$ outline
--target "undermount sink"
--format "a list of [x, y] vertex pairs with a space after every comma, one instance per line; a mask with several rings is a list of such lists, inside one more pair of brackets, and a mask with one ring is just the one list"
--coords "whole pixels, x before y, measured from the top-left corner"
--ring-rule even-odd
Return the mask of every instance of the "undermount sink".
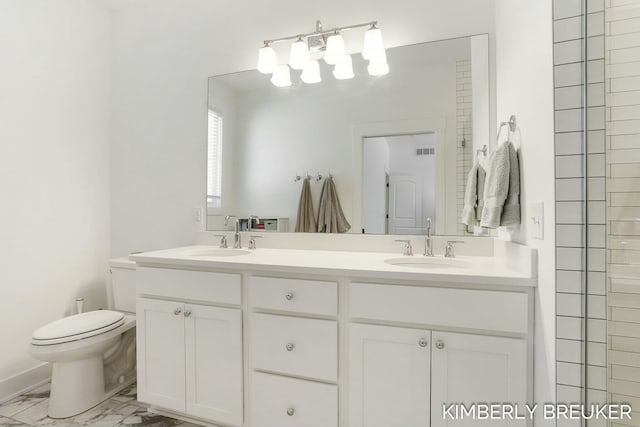
[[195, 257], [225, 257], [240, 256], [250, 254], [250, 252], [246, 250], [239, 249], [223, 248], [212, 248], [210, 249], [200, 249], [189, 251], [185, 253], [186, 256]]
[[472, 265], [466, 261], [453, 258], [427, 257], [417, 256], [413, 257], [407, 256], [400, 258], [393, 258], [385, 260], [385, 263], [392, 265], [412, 268], [427, 269], [450, 268], [468, 268]]

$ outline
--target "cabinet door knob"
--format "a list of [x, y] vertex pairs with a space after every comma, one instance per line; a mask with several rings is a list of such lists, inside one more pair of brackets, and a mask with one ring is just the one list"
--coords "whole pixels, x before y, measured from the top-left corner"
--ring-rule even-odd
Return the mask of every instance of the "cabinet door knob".
[[418, 342], [419, 346], [421, 347], [425, 347], [429, 344], [428, 343], [427, 339], [423, 338], [421, 338]]
[[287, 292], [286, 297], [286, 299], [290, 301], [293, 300], [294, 296], [295, 296], [293, 292]]
[[288, 416], [293, 416], [295, 413], [295, 409], [291, 407], [289, 408], [288, 408], [286, 412]]
[[190, 317], [192, 313], [190, 310], [186, 310], [184, 313], [185, 318], [186, 317]]
[[293, 343], [287, 343], [286, 346], [286, 350], [290, 352], [294, 350], [295, 346], [295, 344]]
[[183, 311], [179, 308], [176, 308], [174, 311], [174, 315], [176, 315], [176, 316], [181, 314], [182, 312]]
[[445, 343], [441, 340], [437, 340], [436, 343], [436, 348], [439, 349], [443, 349], [445, 347]]

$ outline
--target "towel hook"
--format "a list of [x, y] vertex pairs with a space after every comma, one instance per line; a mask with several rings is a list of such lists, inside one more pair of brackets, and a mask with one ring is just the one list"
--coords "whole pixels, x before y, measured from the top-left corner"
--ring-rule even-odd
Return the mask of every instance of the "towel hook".
[[485, 144], [482, 149], [477, 149], [476, 152], [476, 159], [481, 152], [486, 158], [488, 149], [486, 144]]
[[322, 180], [323, 178], [322, 174], [318, 173], [316, 176], [316, 181], [318, 182]]
[[294, 182], [297, 182], [301, 180], [302, 179], [301, 176], [296, 173], [294, 180]]

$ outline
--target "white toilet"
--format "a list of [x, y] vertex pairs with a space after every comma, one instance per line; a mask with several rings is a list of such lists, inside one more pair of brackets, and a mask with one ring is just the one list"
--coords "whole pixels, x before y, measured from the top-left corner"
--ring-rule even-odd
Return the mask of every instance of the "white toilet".
[[51, 393], [48, 414], [51, 418], [67, 418], [83, 412], [95, 406], [134, 382], [136, 377], [135, 364], [135, 263], [125, 259], [110, 260], [111, 278], [108, 282], [109, 307], [114, 310], [100, 310], [83, 313], [57, 320], [44, 326], [33, 333], [30, 349], [33, 357], [53, 364], [51, 386]]

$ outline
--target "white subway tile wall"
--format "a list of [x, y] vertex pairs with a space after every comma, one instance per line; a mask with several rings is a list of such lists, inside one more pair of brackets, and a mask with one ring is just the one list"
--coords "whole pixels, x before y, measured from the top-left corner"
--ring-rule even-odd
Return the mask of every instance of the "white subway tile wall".
[[[606, 340], [607, 336], [606, 317], [606, 187], [605, 130], [607, 122], [607, 113], [605, 109], [605, 35], [604, 0], [554, 0], [554, 56], [556, 181], [557, 339], [557, 401], [562, 402], [582, 402], [584, 393], [587, 402], [606, 401], [607, 369]], [[616, 112], [620, 115], [635, 115], [634, 110]], [[587, 131], [587, 149], [585, 154], [583, 139]], [[581, 425], [575, 422], [563, 423], [557, 425]], [[600, 425], [592, 421], [589, 426]], [[587, 94], [586, 105], [584, 97], [585, 89]], [[585, 178], [588, 190], [585, 195]]]
[[458, 235], [468, 234], [466, 227], [461, 222], [461, 214], [463, 209], [464, 197], [464, 193], [468, 174], [472, 166], [473, 158], [473, 143], [472, 104], [469, 100], [472, 94], [471, 61], [468, 60], [456, 61], [456, 94], [457, 104], [456, 125], [457, 133], [456, 137], [457, 179], [456, 197], [457, 203], [457, 227]]
[[[603, 341], [602, 330], [607, 334], [608, 342], [595, 342], [588, 348], [590, 359], [609, 370], [590, 372], [594, 377], [594, 386], [607, 391], [610, 400], [616, 402], [630, 402], [633, 406], [633, 421], [623, 425], [640, 425], [640, 0], [606, 0], [604, 14], [606, 111], [604, 115], [606, 119], [606, 204], [608, 223], [605, 231], [608, 235], [608, 269], [605, 279], [599, 276], [596, 283], [598, 287], [589, 298], [589, 307], [600, 317], [598, 341]], [[602, 230], [598, 229], [597, 245], [602, 247]], [[606, 249], [600, 249], [606, 256]], [[614, 427], [622, 424], [611, 423]], [[597, 265], [601, 269], [607, 266]]]

